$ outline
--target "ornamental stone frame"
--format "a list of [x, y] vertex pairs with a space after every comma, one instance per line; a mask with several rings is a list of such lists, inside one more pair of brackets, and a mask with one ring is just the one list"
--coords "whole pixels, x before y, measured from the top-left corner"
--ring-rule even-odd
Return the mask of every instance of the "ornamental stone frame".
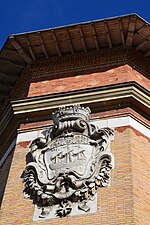
[[26, 162], [27, 164], [25, 170], [22, 175], [23, 181], [25, 183], [24, 196], [33, 200], [33, 202], [38, 210], [38, 216], [35, 215], [36, 219], [56, 217], [64, 217], [78, 210], [77, 214], [82, 213], [93, 212], [92, 209], [91, 202], [96, 205], [96, 192], [99, 187], [108, 187], [110, 183], [110, 172], [114, 165], [114, 157], [111, 152], [110, 144], [114, 136], [113, 130], [109, 128], [101, 128], [101, 129], [90, 122], [90, 109], [82, 107], [77, 105], [59, 108], [56, 112], [52, 114], [52, 118], [55, 124], [49, 128], [44, 138], [40, 137], [33, 140], [29, 147], [29, 151], [26, 157]]

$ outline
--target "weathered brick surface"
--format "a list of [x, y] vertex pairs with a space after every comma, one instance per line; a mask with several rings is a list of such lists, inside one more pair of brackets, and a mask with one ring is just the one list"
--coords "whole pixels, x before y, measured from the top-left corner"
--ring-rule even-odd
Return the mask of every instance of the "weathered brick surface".
[[149, 194], [150, 180], [147, 175], [149, 167], [148, 152], [149, 143], [147, 138], [134, 130], [130, 127], [120, 127], [115, 130], [115, 139], [112, 143], [112, 151], [115, 156], [115, 168], [112, 172], [111, 182], [111, 186], [107, 188], [99, 188], [98, 193], [98, 209], [97, 213], [68, 217], [61, 219], [60, 218], [36, 222], [32, 222], [32, 218], [34, 210], [34, 206], [31, 200], [23, 199], [23, 185], [20, 177], [25, 167], [25, 157], [28, 150], [29, 142], [19, 143], [16, 147], [8, 179], [6, 187], [1, 212], [1, 216], [0, 225], [11, 225], [22, 224], [26, 225], [33, 224], [47, 224], [56, 225], [54, 224], [65, 225], [69, 224], [78, 225], [92, 225], [90, 224], [99, 225], [122, 225], [120, 224], [129, 225], [147, 225], [150, 220], [149, 206]]
[[108, 70], [104, 72], [100, 72], [81, 75], [65, 77], [62, 78], [52, 79], [52, 77], [46, 80], [37, 82], [32, 82], [30, 85], [28, 95], [29, 97], [56, 93], [69, 91], [78, 90], [82, 89], [95, 87], [108, 85], [126, 82], [133, 81], [137, 82], [138, 83], [144, 87], [149, 90], [150, 88], [150, 84], [148, 79], [128, 65], [125, 65], [111, 69]]
[[133, 184], [134, 204], [134, 209], [136, 225], [149, 225], [150, 223], [150, 140], [142, 138], [139, 132], [136, 131], [136, 135], [135, 136], [135, 131], [131, 131], [130, 135], [131, 137], [131, 157]]

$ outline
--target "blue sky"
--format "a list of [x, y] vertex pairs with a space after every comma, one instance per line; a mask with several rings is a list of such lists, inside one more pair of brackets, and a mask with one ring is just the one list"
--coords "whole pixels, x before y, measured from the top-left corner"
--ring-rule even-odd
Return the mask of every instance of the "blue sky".
[[13, 34], [26, 32], [48, 28], [56, 27], [66, 25], [83, 22], [100, 19], [116, 16], [128, 14], [132, 13], [136, 13], [149, 22], [150, 22], [150, 0], [69, 0], [8, 0], [1, 0], [0, 27], [0, 48], [1, 48], [9, 35]]

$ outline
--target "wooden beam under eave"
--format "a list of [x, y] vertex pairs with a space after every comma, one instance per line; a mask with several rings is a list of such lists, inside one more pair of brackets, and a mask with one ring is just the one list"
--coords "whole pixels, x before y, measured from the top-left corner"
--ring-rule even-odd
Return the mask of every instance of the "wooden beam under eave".
[[145, 24], [143, 25], [135, 31], [134, 36], [134, 38], [138, 35], [147, 27], [148, 27], [148, 24]]
[[0, 77], [7, 78], [12, 79], [10, 80], [14, 80], [18, 79], [18, 76], [10, 73], [6, 73], [6, 72], [0, 70]]
[[12, 54], [17, 54], [19, 53], [15, 50], [17, 49], [12, 49], [5, 47], [4, 49], [4, 53], [5, 52]]
[[50, 58], [49, 57], [49, 56], [47, 52], [46, 48], [44, 44], [43, 38], [42, 37], [41, 32], [38, 32], [38, 34], [40, 41], [42, 50], [46, 59]]
[[145, 57], [148, 57], [150, 54], [150, 49], [145, 53]]
[[0, 84], [0, 90], [6, 89], [4, 90], [10, 89], [8, 90], [13, 89], [11, 88], [15, 85], [11, 84], [13, 85], [8, 84], [7, 85], [4, 81], [3, 84]]
[[26, 37], [26, 41], [28, 46], [28, 48], [33, 60], [36, 60], [36, 58], [30, 43], [30, 41], [27, 34], [24, 36]]
[[14, 36], [10, 36], [9, 39], [11, 43], [12, 46], [16, 49], [18, 53], [29, 65], [30, 62], [31, 64], [33, 60], [31, 58], [25, 51], [22, 46], [18, 43]]
[[110, 48], [112, 48], [112, 43], [110, 33], [108, 26], [108, 25], [107, 21], [104, 21], [104, 24], [106, 32], [108, 43]]
[[80, 35], [82, 44], [83, 46], [84, 52], [87, 53], [87, 49], [84, 36], [83, 31], [81, 25], [78, 25]]
[[0, 97], [6, 97], [10, 94], [8, 92], [4, 92], [0, 90]]
[[72, 54], [73, 55], [74, 55], [74, 51], [72, 43], [70, 37], [69, 31], [67, 27], [66, 26], [66, 31], [68, 43], [69, 43], [70, 50]]
[[1, 61], [12, 64], [13, 66], [22, 68], [23, 70], [26, 66], [22, 64], [20, 64], [17, 62], [13, 60], [12, 62], [12, 60], [0, 57], [0, 61]]
[[62, 54], [60, 50], [60, 48], [58, 44], [57, 38], [54, 30], [51, 30], [52, 35], [55, 45], [55, 46], [57, 50], [58, 55], [61, 56]]
[[96, 29], [94, 23], [91, 23], [92, 30], [94, 37], [95, 45], [97, 50], [99, 51], [100, 47], [99, 49], [99, 45], [97, 37]]
[[120, 32], [121, 35], [122, 45], [125, 46], [125, 39], [123, 29], [121, 18], [118, 19], [118, 20]]
[[5, 98], [2, 96], [0, 96], [0, 110], [3, 106], [3, 105]]
[[134, 16], [130, 17], [130, 19], [128, 29], [127, 37], [126, 42], [126, 46], [130, 47], [132, 44], [135, 30], [136, 20], [136, 16]]
[[136, 46], [136, 50], [138, 50], [142, 48], [149, 40], [149, 36], [140, 43]]

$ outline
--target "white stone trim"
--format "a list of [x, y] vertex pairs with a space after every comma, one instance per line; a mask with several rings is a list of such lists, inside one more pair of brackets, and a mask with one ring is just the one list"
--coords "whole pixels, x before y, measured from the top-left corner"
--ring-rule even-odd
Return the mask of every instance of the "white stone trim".
[[39, 131], [28, 131], [30, 132], [20, 133], [18, 134], [17, 139], [17, 143], [21, 142], [30, 141], [35, 139], [40, 136], [42, 135], [40, 135], [42, 131], [41, 132]]
[[[149, 129], [134, 119], [129, 116], [125, 116], [125, 117], [112, 118], [106, 119], [93, 119], [92, 123], [98, 125], [103, 128], [103, 127], [118, 128], [116, 127], [130, 126], [132, 127], [144, 135], [149, 138], [150, 136], [150, 129]], [[18, 144], [20, 142], [31, 141], [40, 136], [41, 137], [43, 136], [42, 132], [45, 130], [40, 130], [42, 131], [32, 131], [24, 133], [22, 133], [18, 134], [17, 141]]]
[[[127, 116], [123, 117], [114, 118], [104, 119], [93, 119], [92, 123], [98, 125], [103, 128], [103, 127], [118, 128], [116, 127], [130, 126], [132, 127], [147, 137], [150, 138], [150, 129], [149, 129], [142, 124], [137, 121], [131, 117], [130, 116]], [[19, 133], [17, 137], [17, 141], [16, 138], [11, 144], [7, 151], [3, 157], [0, 161], [0, 167], [1, 167], [7, 157], [13, 148], [15, 144], [20, 142], [31, 141], [40, 136], [41, 138], [43, 135], [44, 130], [39, 130], [41, 131], [31, 131], [23, 133]]]
[[124, 117], [112, 118], [101, 120], [98, 119], [94, 121], [93, 120], [94, 124], [96, 124], [103, 128], [103, 127], [118, 128], [116, 127], [130, 126], [132, 127], [147, 137], [150, 138], [150, 129], [146, 127], [142, 124], [137, 121], [131, 117], [130, 116], [126, 116]]
[[150, 138], [150, 129], [149, 129], [137, 121], [130, 117], [130, 126], [134, 128], [147, 137]]

